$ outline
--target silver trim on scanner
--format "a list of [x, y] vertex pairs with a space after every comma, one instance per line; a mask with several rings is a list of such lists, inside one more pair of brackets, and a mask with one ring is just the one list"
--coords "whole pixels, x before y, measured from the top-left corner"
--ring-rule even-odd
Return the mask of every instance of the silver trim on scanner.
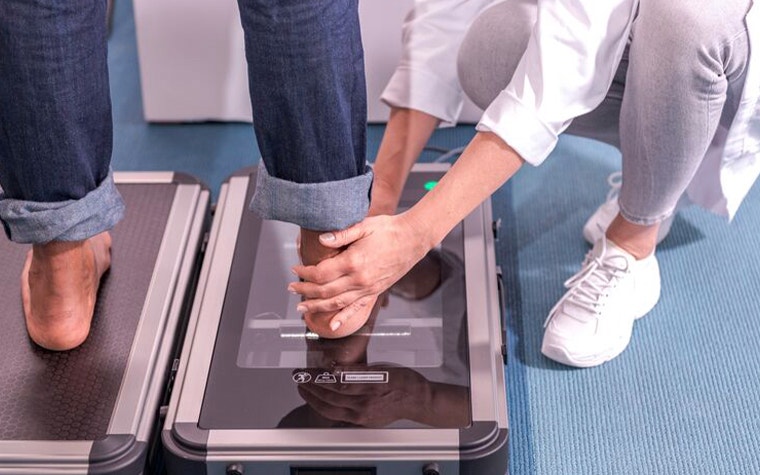
[[155, 376], [155, 372], [163, 372], [168, 364], [170, 345], [160, 345], [165, 339], [174, 335], [165, 335], [165, 329], [178, 321], [182, 299], [174, 299], [182, 271], [185, 282], [189, 278], [186, 251], [190, 242], [190, 233], [195, 223], [197, 234], [198, 218], [196, 211], [201, 194], [199, 186], [178, 185], [173, 204], [169, 215], [137, 329], [116, 404], [108, 430], [108, 434], [137, 434], [139, 422], [155, 417], [155, 414], [142, 414], [146, 409], [152, 407], [148, 402], [156, 403], [162, 389], [153, 383], [163, 378]]
[[[183, 378], [180, 392], [175, 389], [174, 396], [182, 394], [183, 398], [178, 403], [175, 422], [197, 423], [200, 417], [201, 408], [223, 306], [240, 222], [240, 217], [244, 209], [249, 177], [232, 177], [226, 187], [225, 201], [220, 200], [216, 210], [218, 226], [212, 230], [205, 261], [209, 263], [207, 274], [202, 274], [204, 281], [199, 283], [199, 291], [196, 297], [195, 305], [199, 305], [199, 311], [196, 324], [193, 336], [199, 336], [191, 341], [189, 357], [186, 370], [195, 377], [189, 379]], [[219, 233], [223, 228], [224, 234]]]

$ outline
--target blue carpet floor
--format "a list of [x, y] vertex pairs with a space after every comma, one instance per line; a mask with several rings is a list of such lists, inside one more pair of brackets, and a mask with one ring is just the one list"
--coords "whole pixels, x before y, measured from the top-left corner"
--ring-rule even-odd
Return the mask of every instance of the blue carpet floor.
[[758, 346], [760, 329], [756, 326], [760, 286], [760, 270], [755, 232], [760, 224], [760, 190], [755, 188], [732, 225], [695, 207], [677, 216], [670, 235], [658, 250], [663, 282], [663, 297], [651, 313], [636, 324], [631, 345], [623, 355], [602, 367], [584, 370], [569, 369], [543, 358], [540, 353], [543, 319], [563, 291], [562, 282], [575, 271], [588, 248], [579, 235], [584, 221], [605, 195], [605, 176], [620, 165], [615, 150], [580, 139], [566, 137], [544, 167], [522, 170], [513, 183], [511, 201], [500, 193], [493, 200], [498, 214], [514, 219], [497, 256], [505, 268], [512, 266], [509, 308], [511, 362], [507, 369], [512, 437], [512, 474], [758, 474], [760, 470], [757, 454], [760, 446], [760, 374]]
[[[669, 237], [658, 250], [663, 280], [663, 295], [657, 307], [636, 325], [631, 345], [623, 355], [602, 367], [584, 370], [567, 369], [542, 357], [539, 351], [544, 317], [562, 293], [562, 282], [574, 273], [588, 248], [581, 236], [582, 224], [606, 195], [606, 176], [621, 166], [617, 150], [583, 139], [563, 137], [553, 155], [542, 167], [522, 169], [514, 180], [493, 195], [494, 213], [504, 221], [496, 257], [506, 272], [508, 292], [509, 364], [506, 369], [510, 420], [510, 470], [513, 475], [538, 474], [760, 474], [760, 328], [757, 316], [760, 306], [760, 252], [755, 235], [760, 228], [760, 191], [756, 186], [731, 225], [694, 207], [678, 214]], [[115, 126], [114, 168], [118, 170], [181, 170], [201, 178], [216, 194], [223, 179], [233, 171], [257, 161], [258, 153], [250, 124], [148, 125], [143, 121], [131, 1], [117, 0], [114, 32], [109, 46]], [[432, 143], [445, 149], [463, 145], [474, 134], [470, 126], [437, 131]], [[382, 132], [382, 126], [369, 128], [368, 157], [374, 157]]]

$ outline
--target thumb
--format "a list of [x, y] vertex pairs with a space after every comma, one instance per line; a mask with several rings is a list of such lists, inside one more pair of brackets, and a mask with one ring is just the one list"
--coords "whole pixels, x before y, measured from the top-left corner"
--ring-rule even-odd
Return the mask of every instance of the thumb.
[[366, 235], [366, 230], [362, 223], [358, 223], [343, 230], [324, 233], [319, 236], [320, 245], [321, 244], [326, 247], [338, 249], [348, 245], [360, 239]]

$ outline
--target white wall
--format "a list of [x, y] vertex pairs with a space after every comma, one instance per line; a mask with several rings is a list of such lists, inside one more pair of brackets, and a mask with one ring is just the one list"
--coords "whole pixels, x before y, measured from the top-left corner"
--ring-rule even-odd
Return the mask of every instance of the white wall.
[[[134, 0], [134, 7], [145, 120], [159, 122], [175, 122], [212, 120], [231, 121], [250, 121], [251, 117], [242, 33], [236, 0]], [[365, 54], [368, 95], [368, 118], [370, 122], [385, 122], [389, 110], [379, 100], [379, 95], [393, 72], [401, 52], [401, 26], [403, 19], [413, 4], [413, 0], [364, 0], [359, 3]], [[461, 117], [461, 122], [476, 122], [481, 114], [473, 104], [467, 103]]]

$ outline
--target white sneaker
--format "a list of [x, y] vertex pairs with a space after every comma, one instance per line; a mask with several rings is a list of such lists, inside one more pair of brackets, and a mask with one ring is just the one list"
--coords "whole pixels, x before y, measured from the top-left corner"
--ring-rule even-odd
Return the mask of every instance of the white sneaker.
[[541, 351], [547, 357], [557, 362], [576, 367], [589, 367], [599, 365], [619, 355], [627, 346], [630, 340], [634, 321], [648, 313], [656, 305], [660, 295], [660, 276], [658, 264], [654, 254], [642, 260], [636, 260], [633, 256], [602, 237], [586, 255], [581, 270], [564, 283], [568, 290], [552, 309], [544, 325], [545, 329]]
[[[622, 172], [618, 171], [609, 175], [607, 180], [610, 187], [605, 203], [602, 204], [587, 221], [583, 228], [583, 235], [587, 242], [593, 245], [602, 237], [613, 220], [619, 212], [618, 198], [619, 192], [622, 182]], [[669, 234], [675, 214], [675, 211], [671, 216], [661, 222], [657, 238], [657, 245]]]

